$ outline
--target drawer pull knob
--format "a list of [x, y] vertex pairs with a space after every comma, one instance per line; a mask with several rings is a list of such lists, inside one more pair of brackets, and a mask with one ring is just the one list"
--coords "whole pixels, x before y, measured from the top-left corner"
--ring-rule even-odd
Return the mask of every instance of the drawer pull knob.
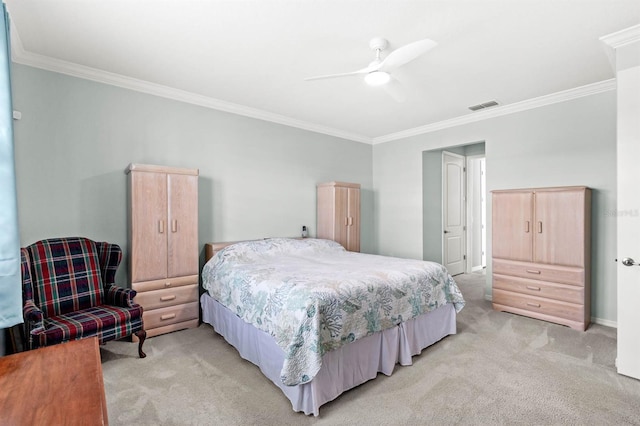
[[527, 302], [527, 305], [533, 307], [540, 308], [541, 306], [541, 305], [537, 303]]
[[541, 274], [541, 271], [537, 270], [533, 270], [527, 269], [526, 271], [527, 273], [536, 274]]
[[163, 296], [159, 299], [162, 301], [168, 301], [176, 299], [176, 297], [175, 295], [172, 295], [168, 296]]
[[540, 291], [541, 289], [540, 287], [536, 287], [528, 285], [527, 284], [526, 288], [532, 290], [536, 291]]
[[175, 318], [176, 314], [174, 313], [170, 313], [172, 314], [166, 314], [161, 316], [160, 319], [163, 320], [167, 320]]
[[171, 286], [171, 282], [166, 282], [165, 285], [165, 287], [170, 287]]

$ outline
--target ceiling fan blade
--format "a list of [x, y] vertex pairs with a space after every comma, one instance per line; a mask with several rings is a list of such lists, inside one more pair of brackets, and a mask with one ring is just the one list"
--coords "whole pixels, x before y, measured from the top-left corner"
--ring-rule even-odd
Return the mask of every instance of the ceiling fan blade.
[[410, 43], [399, 48], [390, 53], [383, 61], [379, 69], [387, 72], [406, 64], [425, 53], [437, 45], [437, 43], [429, 39], [423, 39]]
[[400, 82], [396, 78], [391, 77], [390, 81], [382, 86], [387, 93], [395, 100], [400, 103], [404, 102], [406, 99], [406, 92], [404, 88]]
[[335, 78], [354, 75], [365, 74], [377, 70], [381, 64], [373, 64], [373, 63], [368, 66], [362, 69], [352, 72], [333, 74], [316, 76], [303, 79], [306, 81]]

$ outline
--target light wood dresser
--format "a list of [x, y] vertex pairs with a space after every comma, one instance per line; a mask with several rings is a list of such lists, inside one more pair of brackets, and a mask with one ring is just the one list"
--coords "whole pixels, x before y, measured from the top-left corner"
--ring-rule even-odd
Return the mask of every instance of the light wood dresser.
[[317, 238], [334, 240], [342, 245], [348, 251], [360, 252], [360, 184], [340, 182], [321, 183], [317, 187]]
[[561, 324], [584, 331], [590, 323], [590, 259], [591, 189], [584, 187], [556, 187], [529, 189], [492, 191], [492, 263], [493, 271], [492, 300], [494, 309], [518, 314]]
[[129, 184], [129, 260], [131, 287], [138, 292], [134, 301], [144, 307], [143, 320], [148, 337], [186, 328], [197, 327], [199, 320], [198, 291], [198, 170], [149, 165], [131, 164], [127, 169]]

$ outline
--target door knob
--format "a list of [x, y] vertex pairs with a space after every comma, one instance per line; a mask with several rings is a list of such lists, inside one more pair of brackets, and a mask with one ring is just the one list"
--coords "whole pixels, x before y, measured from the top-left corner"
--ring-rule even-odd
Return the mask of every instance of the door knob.
[[445, 234], [450, 232], [451, 231], [445, 230], [444, 231]]
[[631, 266], [635, 265], [635, 263], [634, 259], [630, 258], [625, 258], [622, 260], [622, 264], [626, 266]]

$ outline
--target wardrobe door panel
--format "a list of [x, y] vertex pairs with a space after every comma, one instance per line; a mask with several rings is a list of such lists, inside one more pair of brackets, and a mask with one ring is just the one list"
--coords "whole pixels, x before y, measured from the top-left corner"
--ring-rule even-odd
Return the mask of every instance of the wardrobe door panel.
[[177, 277], [198, 274], [198, 180], [198, 176], [175, 174], [168, 174], [168, 198], [169, 202], [168, 209], [169, 224], [168, 229], [168, 277]]
[[165, 278], [167, 273], [167, 192], [166, 175], [159, 173], [133, 172], [130, 177], [131, 181], [130, 193], [131, 201], [130, 217], [131, 241], [131, 278], [133, 282], [154, 280]]
[[335, 240], [336, 224], [336, 214], [335, 191], [335, 187], [331, 186], [318, 186], [317, 191], [317, 238]]
[[585, 189], [569, 189], [560, 191], [537, 191], [535, 203], [534, 262], [570, 266], [585, 267], [585, 252], [583, 248], [585, 239]]
[[334, 213], [335, 215], [334, 221], [335, 225], [334, 236], [334, 240], [342, 245], [348, 250], [349, 249], [348, 244], [348, 207], [349, 203], [348, 192], [348, 188], [342, 187], [335, 187], [335, 209]]
[[356, 252], [360, 252], [360, 190], [355, 188], [348, 188], [348, 199], [347, 224], [348, 222], [347, 231], [347, 250]]
[[492, 245], [493, 257], [522, 261], [531, 261], [533, 254], [533, 243], [532, 238], [533, 226], [532, 222], [533, 192], [494, 192], [492, 210]]

